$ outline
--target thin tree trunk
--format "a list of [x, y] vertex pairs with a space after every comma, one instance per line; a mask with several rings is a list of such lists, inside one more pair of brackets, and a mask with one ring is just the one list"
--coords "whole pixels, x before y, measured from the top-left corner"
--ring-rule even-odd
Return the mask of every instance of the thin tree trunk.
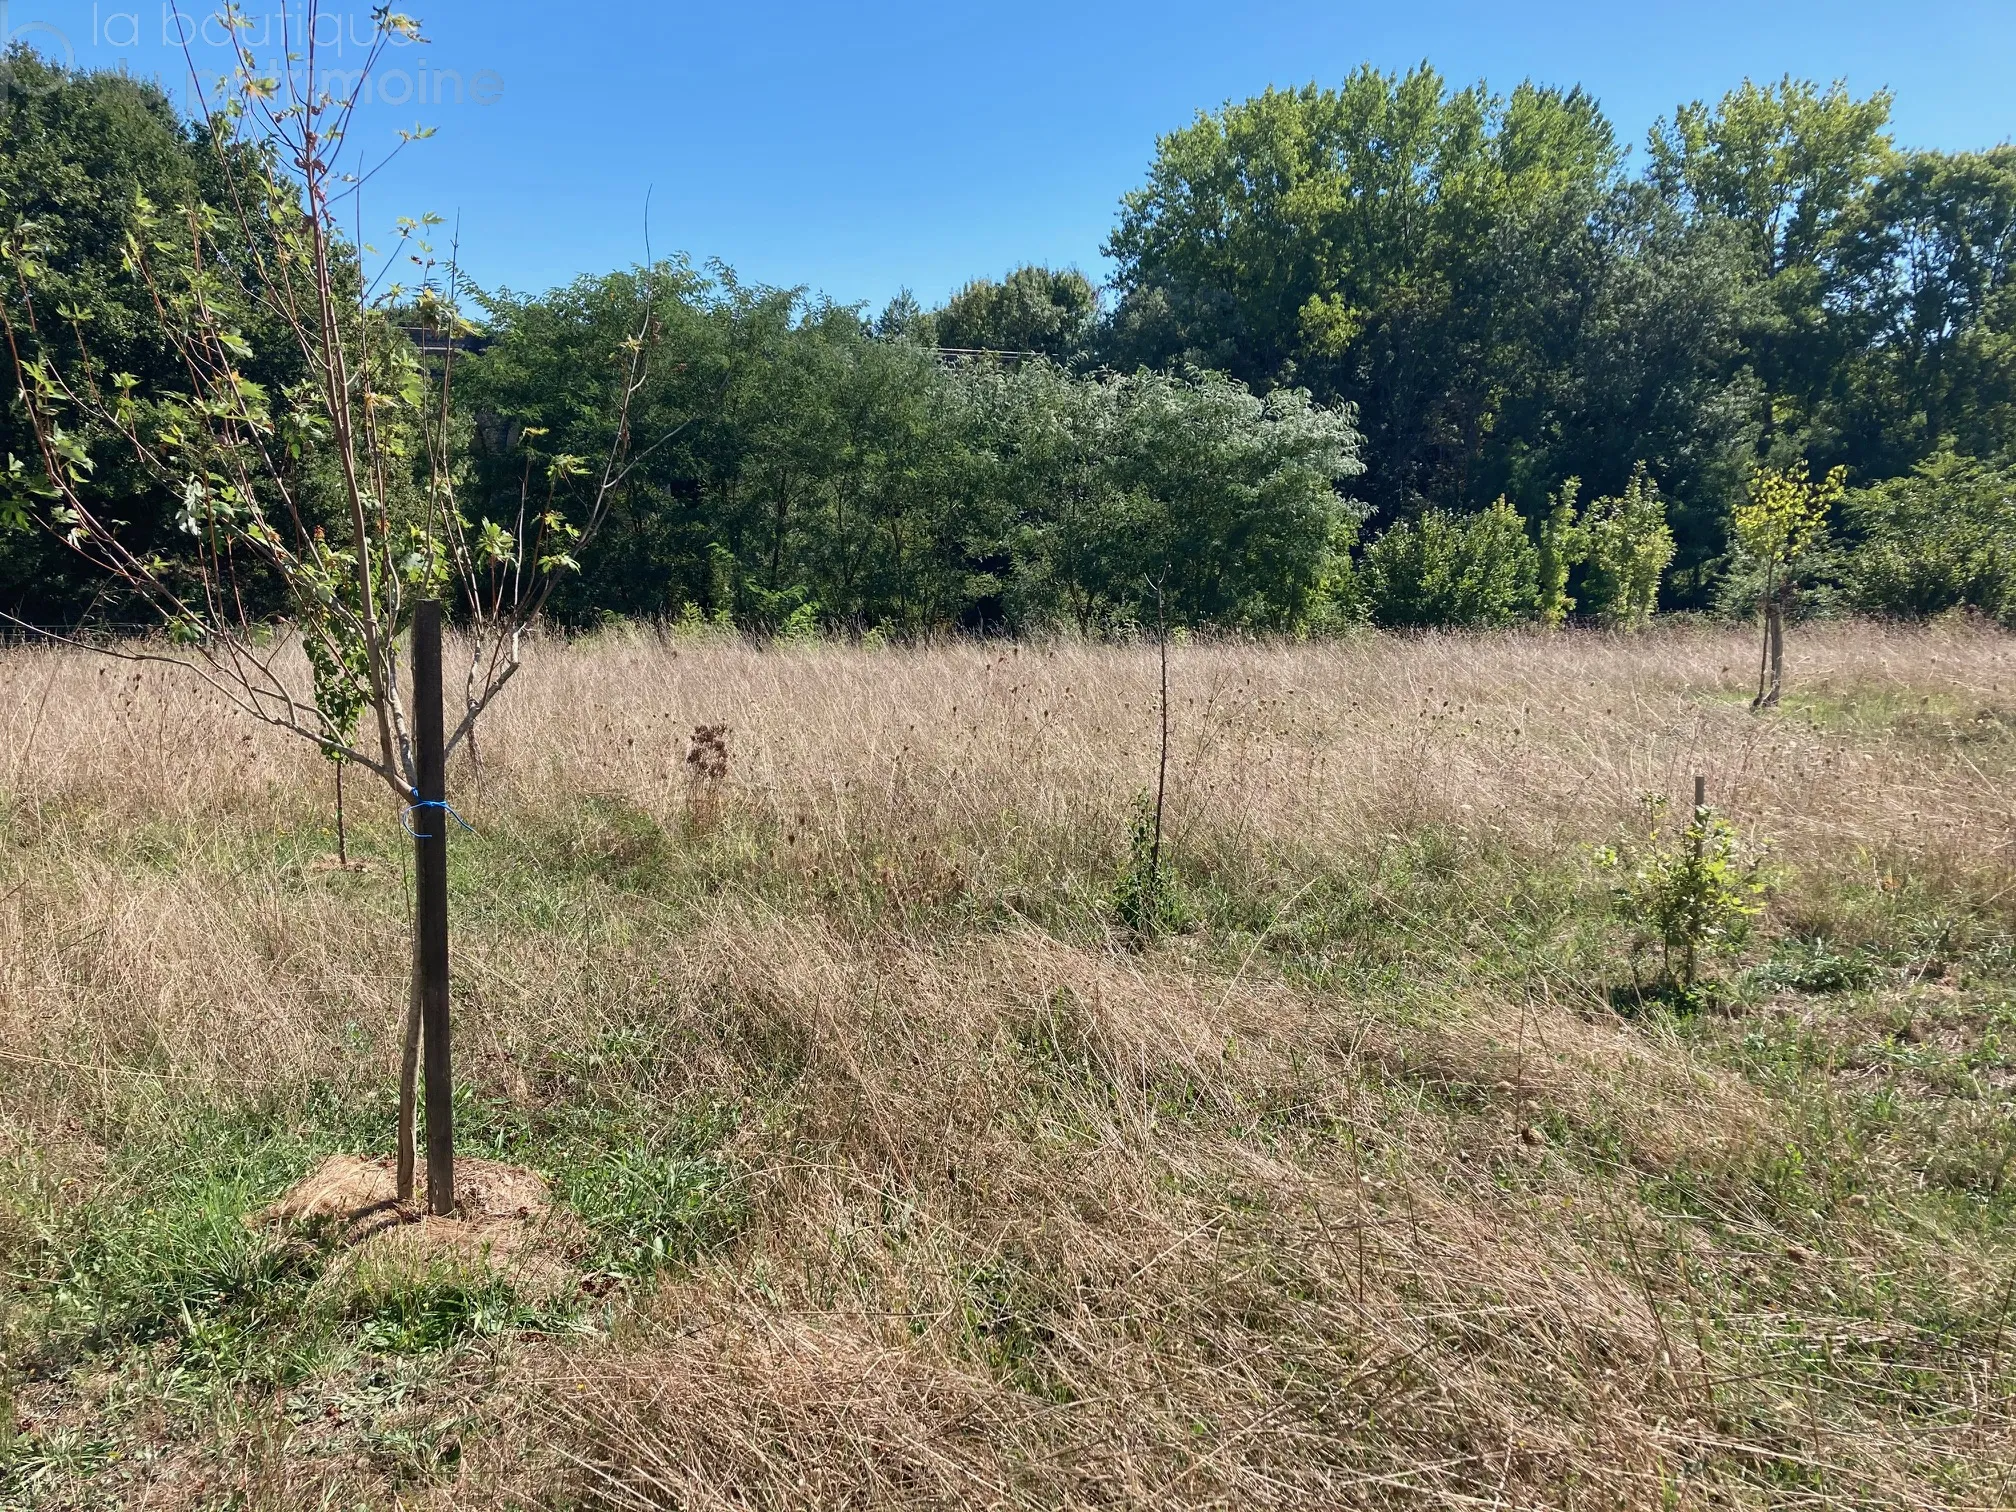
[[1766, 707], [1770, 673], [1773, 615], [1776, 602], [1776, 590], [1775, 573], [1768, 573], [1763, 603], [1764, 613], [1763, 636], [1760, 654], [1760, 667], [1758, 691], [1752, 705], [1753, 712]]
[[344, 762], [334, 761], [335, 777], [336, 820], [339, 868], [347, 870], [347, 842], [345, 820], [343, 774]]
[[1769, 691], [1762, 705], [1767, 708], [1778, 706], [1782, 692], [1784, 640], [1784, 607], [1781, 594], [1773, 598], [1767, 618], [1770, 664]]

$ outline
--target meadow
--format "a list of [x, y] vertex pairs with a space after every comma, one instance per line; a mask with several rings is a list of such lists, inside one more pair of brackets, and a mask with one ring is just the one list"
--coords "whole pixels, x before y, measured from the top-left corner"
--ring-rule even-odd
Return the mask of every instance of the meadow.
[[[389, 1154], [408, 953], [409, 847], [380, 791], [352, 786], [348, 868], [336, 865], [330, 763], [235, 716], [176, 669], [17, 646], [0, 663], [0, 1507], [626, 1508], [2001, 1507], [2016, 1502], [2016, 947], [2016, 639], [1947, 622], [1798, 626], [1783, 707], [1755, 716], [1752, 633], [1679, 624], [1636, 635], [1521, 631], [1172, 646], [1166, 927], [1145, 938], [1114, 919], [1138, 797], [1156, 778], [1157, 663], [1150, 645], [956, 642], [909, 649], [754, 644], [625, 628], [539, 645], [450, 787], [473, 831], [451, 842], [462, 1149], [541, 1172], [568, 1218], [563, 1284], [531, 1289], [481, 1263], [374, 1269], [247, 1221], [331, 1153]], [[1665, 992], [1618, 910], [1599, 849], [1673, 823], [1695, 775], [1765, 865], [1769, 902], [1693, 1000]], [[725, 759], [686, 760], [698, 726], [725, 726]]]

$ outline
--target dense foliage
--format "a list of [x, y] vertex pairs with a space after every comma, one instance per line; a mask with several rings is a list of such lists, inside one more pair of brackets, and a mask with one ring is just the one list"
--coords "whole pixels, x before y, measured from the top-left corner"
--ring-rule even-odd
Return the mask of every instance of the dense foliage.
[[[615, 442], [622, 379], [607, 363], [647, 282], [657, 291], [659, 355], [626, 423], [647, 447], [619, 489], [610, 523], [552, 607], [563, 618], [702, 616], [769, 632], [1060, 625], [1093, 634], [1145, 618], [1158, 590], [1176, 621], [1295, 631], [1360, 619], [1388, 625], [1644, 622], [1654, 607], [1757, 609], [1763, 571], [1732, 528], [1759, 475], [1844, 468], [1850, 496], [1810, 555], [1798, 613], [1835, 605], [1898, 614], [2011, 609], [2006, 540], [2016, 422], [2016, 147], [1956, 154], [1899, 151], [1888, 135], [1889, 100], [1788, 80], [1682, 106], [1652, 131], [1640, 174], [1594, 100], [1579, 90], [1453, 88], [1426, 66], [1398, 76], [1363, 68], [1335, 88], [1272, 90], [1162, 137], [1143, 187], [1125, 197], [1108, 248], [1117, 272], [1104, 293], [1075, 271], [1027, 267], [967, 285], [936, 310], [902, 295], [878, 315], [683, 263], [588, 277], [547, 294], [491, 296], [486, 332], [456, 358], [452, 395], [467, 450], [465, 508], [501, 520], [579, 505], [583, 464]], [[172, 381], [144, 296], [118, 249], [147, 206], [197, 215], [215, 183], [210, 146], [149, 86], [111, 74], [62, 74], [17, 51], [14, 68], [39, 71], [0, 119], [0, 236], [58, 270], [79, 341], [148, 388]], [[67, 620], [106, 608], [58, 544], [15, 531], [0, 539], [0, 607], [30, 621]], [[175, 504], [104, 456], [97, 482], [172, 550]], [[249, 326], [248, 375], [279, 392], [294, 357]], [[0, 418], [9, 454], [24, 455], [13, 410]]]

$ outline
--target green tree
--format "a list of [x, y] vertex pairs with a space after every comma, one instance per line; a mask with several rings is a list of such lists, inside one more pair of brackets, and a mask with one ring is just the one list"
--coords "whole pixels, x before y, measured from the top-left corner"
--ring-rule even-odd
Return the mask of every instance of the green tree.
[[1594, 255], [1592, 215], [1619, 180], [1620, 156], [1610, 127], [1587, 95], [1523, 85], [1502, 99], [1480, 86], [1452, 91], [1426, 66], [1399, 76], [1362, 68], [1337, 89], [1272, 90], [1161, 138], [1147, 185], [1127, 196], [1107, 250], [1118, 264], [1119, 301], [1108, 337], [1111, 361], [1222, 367], [1251, 386], [1306, 385], [1318, 398], [1353, 402], [1366, 436], [1369, 492], [1380, 512], [1396, 515], [1427, 500], [1484, 501], [1503, 487], [1500, 417], [1517, 394], [1552, 389], [1564, 346], [1553, 328]]
[[1538, 602], [1540, 557], [1519, 514], [1502, 498], [1491, 509], [1466, 517], [1435, 509], [1388, 528], [1369, 545], [1358, 573], [1373, 622], [1396, 628], [1451, 626], [1477, 628], [1503, 627], [1534, 613]]
[[1734, 522], [1738, 544], [1763, 574], [1764, 647], [1759, 690], [1752, 708], [1774, 707], [1781, 697], [1783, 676], [1783, 633], [1785, 612], [1801, 572], [1823, 535], [1829, 510], [1845, 493], [1845, 469], [1837, 467], [1819, 482], [1812, 481], [1803, 458], [1786, 469], [1760, 467], [1752, 474], [1748, 500], [1736, 508]]
[[1897, 159], [1864, 199], [1845, 236], [1839, 260], [1838, 292], [1861, 325], [1845, 378], [1851, 390], [1842, 411], [1843, 449], [1857, 469], [1876, 474], [1897, 472], [1949, 444], [1970, 455], [1987, 456], [2016, 445], [2016, 147], [2002, 146], [1983, 153], [1916, 153]]
[[1028, 596], [1046, 589], [1083, 630], [1116, 619], [1143, 620], [1148, 582], [1161, 582], [1169, 618], [1178, 624], [1220, 623], [1286, 630], [1321, 619], [1359, 515], [1336, 488], [1359, 475], [1358, 440], [1348, 412], [1316, 405], [1304, 391], [1278, 390], [1262, 399], [1221, 374], [1176, 377], [1148, 372], [1075, 381], [1052, 367], [1033, 366], [990, 383], [996, 407], [988, 447], [1003, 463], [1004, 488], [1017, 505], [1017, 570]]
[[2016, 466], [2006, 460], [1994, 464], [1944, 451], [1920, 464], [1910, 475], [1847, 493], [1842, 510], [1855, 541], [1844, 564], [1843, 585], [1849, 604], [1865, 612], [1918, 618], [1964, 607], [2016, 624]]
[[1657, 607], [1661, 583], [1675, 553], [1675, 540], [1667, 520], [1666, 504], [1643, 463], [1636, 466], [1622, 494], [1593, 501], [1584, 519], [1588, 555], [1584, 589], [1588, 608], [1607, 626], [1636, 630], [1648, 624]]
[[1098, 308], [1097, 291], [1087, 278], [1076, 270], [1055, 270], [1033, 265], [1015, 269], [1000, 282], [973, 280], [926, 319], [936, 345], [948, 349], [1044, 356], [1068, 366], [1085, 356], [1094, 334]]
[[[248, 152], [184, 122], [159, 87], [119, 73], [66, 71], [18, 45], [4, 55], [8, 91], [0, 108], [0, 238], [17, 268], [33, 267], [41, 351], [60, 369], [77, 372], [87, 359], [99, 372], [131, 376], [137, 393], [185, 387], [188, 377], [171, 328], [126, 254], [131, 237], [168, 237], [160, 217], [194, 216], [205, 226], [209, 253], [229, 268], [245, 266], [245, 229], [216, 208], [227, 202], [226, 165], [253, 173]], [[105, 580], [60, 539], [34, 531], [0, 532], [0, 609], [32, 623], [74, 623], [88, 613], [141, 621], [152, 619], [147, 607]], [[134, 547], [183, 559], [190, 542], [178, 526], [179, 494], [162, 488], [113, 431], [73, 411], [68, 423], [93, 466], [84, 491], [127, 526]], [[305, 375], [300, 352], [259, 296], [256, 270], [241, 287], [228, 282], [216, 291], [220, 312], [243, 341], [242, 375], [270, 395], [282, 393]], [[18, 402], [0, 409], [0, 454], [32, 469], [37, 448], [30, 418]], [[0, 291], [11, 318], [26, 325], [29, 295], [15, 276]], [[299, 453], [289, 459], [288, 475], [297, 481], [312, 465]], [[351, 271], [338, 248], [338, 279]]]
[[1806, 445], [1817, 427], [1824, 427], [1854, 330], [1828, 299], [1835, 259], [1870, 189], [1892, 161], [1887, 91], [1858, 100], [1839, 82], [1827, 88], [1789, 77], [1762, 87], [1748, 80], [1712, 106], [1696, 100], [1655, 125], [1648, 141], [1649, 179], [1667, 199], [1694, 217], [1724, 221], [1738, 232], [1752, 288], [1744, 333], [1747, 364], [1760, 382], [1755, 399], [1758, 455], [1768, 458]]

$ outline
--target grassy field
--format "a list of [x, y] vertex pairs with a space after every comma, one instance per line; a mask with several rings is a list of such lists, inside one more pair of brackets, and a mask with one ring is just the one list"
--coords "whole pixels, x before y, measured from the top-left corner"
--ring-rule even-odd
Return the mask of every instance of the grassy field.
[[[407, 869], [395, 812], [376, 793], [352, 806], [356, 872], [334, 869], [330, 767], [231, 717], [175, 673], [32, 649], [0, 653], [0, 1506], [38, 1508], [2006, 1507], [2016, 1502], [2016, 849], [2016, 641], [1979, 631], [1847, 625], [1796, 631], [1785, 707], [1749, 714], [1750, 637], [1706, 630], [1175, 648], [1169, 821], [1173, 929], [1142, 942], [1113, 923], [1136, 798], [1155, 773], [1155, 658], [1144, 647], [751, 648], [623, 634], [541, 648], [452, 792], [478, 833], [453, 845], [462, 1148], [540, 1170], [580, 1223], [575, 1286], [534, 1296], [479, 1268], [378, 1274], [245, 1221], [329, 1153], [388, 1153], [407, 946]], [[1695, 770], [1744, 837], [1770, 847], [1771, 904], [1699, 1004], [1663, 997], [1615, 911], [1596, 847], [1647, 831], [1647, 793], [1685, 804]], [[687, 735], [729, 725], [726, 776], [689, 777]]]

